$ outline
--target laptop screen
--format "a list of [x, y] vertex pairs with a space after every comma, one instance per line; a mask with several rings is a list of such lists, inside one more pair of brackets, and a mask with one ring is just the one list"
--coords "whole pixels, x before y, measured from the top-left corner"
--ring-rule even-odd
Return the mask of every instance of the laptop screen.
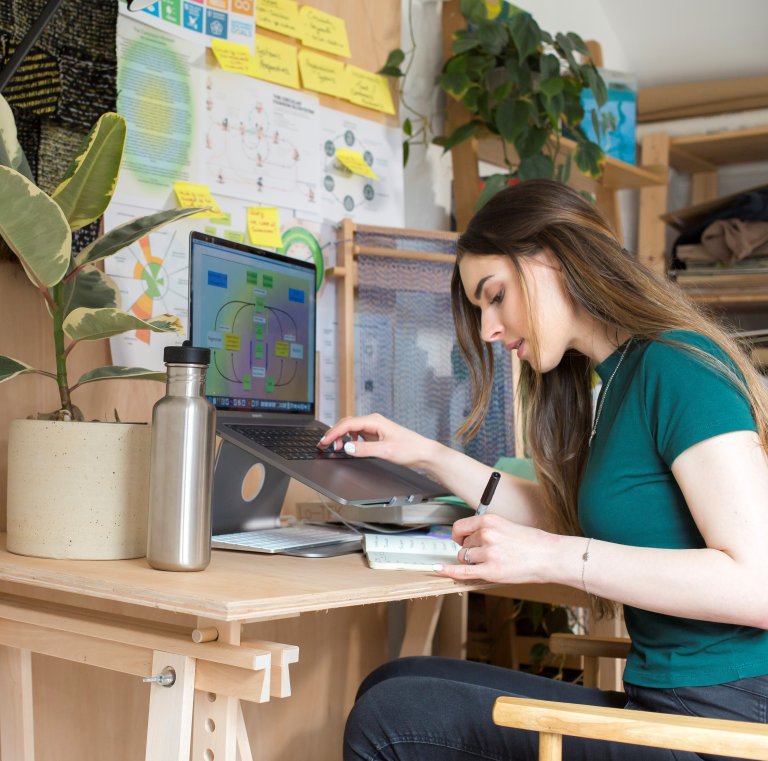
[[314, 414], [315, 383], [315, 322], [316, 318], [315, 269], [313, 264], [197, 232], [190, 235], [190, 339], [194, 345], [211, 349], [211, 363], [207, 373], [206, 395], [218, 410]]

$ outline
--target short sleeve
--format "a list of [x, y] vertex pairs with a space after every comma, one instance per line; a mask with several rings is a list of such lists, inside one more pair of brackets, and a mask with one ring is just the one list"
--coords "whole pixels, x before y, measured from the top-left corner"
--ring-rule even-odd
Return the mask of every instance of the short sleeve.
[[729, 357], [711, 340], [694, 333], [678, 333], [668, 338], [701, 349], [715, 360], [716, 364], [682, 346], [655, 341], [648, 345], [642, 363], [647, 419], [660, 456], [669, 467], [684, 450], [702, 441], [721, 434], [742, 430], [756, 431], [756, 426], [747, 397], [734, 378], [728, 376], [726, 367], [738, 373]]

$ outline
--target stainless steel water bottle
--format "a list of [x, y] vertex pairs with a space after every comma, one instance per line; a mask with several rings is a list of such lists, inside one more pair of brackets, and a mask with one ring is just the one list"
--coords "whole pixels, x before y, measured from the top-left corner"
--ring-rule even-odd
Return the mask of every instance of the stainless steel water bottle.
[[205, 569], [210, 562], [211, 542], [211, 498], [213, 475], [215, 432], [215, 409], [205, 396], [205, 378], [210, 359], [210, 349], [192, 347], [186, 340], [183, 345], [164, 348], [164, 359], [167, 369], [167, 394], [155, 404], [152, 415], [149, 512], [147, 559], [152, 568], [170, 571], [197, 571]]

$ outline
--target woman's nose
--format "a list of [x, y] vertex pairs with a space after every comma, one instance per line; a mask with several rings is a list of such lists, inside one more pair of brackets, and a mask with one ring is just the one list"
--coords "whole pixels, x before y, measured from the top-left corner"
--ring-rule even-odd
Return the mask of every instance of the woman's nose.
[[484, 311], [481, 318], [481, 337], [484, 342], [491, 342], [500, 340], [503, 334], [503, 328], [499, 320], [495, 318], [493, 314], [486, 311]]

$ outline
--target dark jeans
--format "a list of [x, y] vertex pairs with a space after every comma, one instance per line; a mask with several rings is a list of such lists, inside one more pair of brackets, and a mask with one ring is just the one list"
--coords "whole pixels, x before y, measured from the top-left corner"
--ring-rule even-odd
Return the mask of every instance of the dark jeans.
[[[708, 687], [673, 689], [652, 689], [626, 685], [627, 694], [594, 689], [480, 663], [436, 657], [414, 657], [392, 661], [375, 670], [362, 684], [347, 723], [344, 744], [344, 761], [470, 761], [478, 759], [497, 761], [537, 761], [538, 741], [536, 733], [495, 726], [491, 718], [492, 705], [498, 696], [508, 695], [572, 703], [734, 719], [766, 723], [768, 706], [768, 676]], [[564, 737], [563, 756], [567, 761], [699, 761], [706, 756], [641, 746]]]

